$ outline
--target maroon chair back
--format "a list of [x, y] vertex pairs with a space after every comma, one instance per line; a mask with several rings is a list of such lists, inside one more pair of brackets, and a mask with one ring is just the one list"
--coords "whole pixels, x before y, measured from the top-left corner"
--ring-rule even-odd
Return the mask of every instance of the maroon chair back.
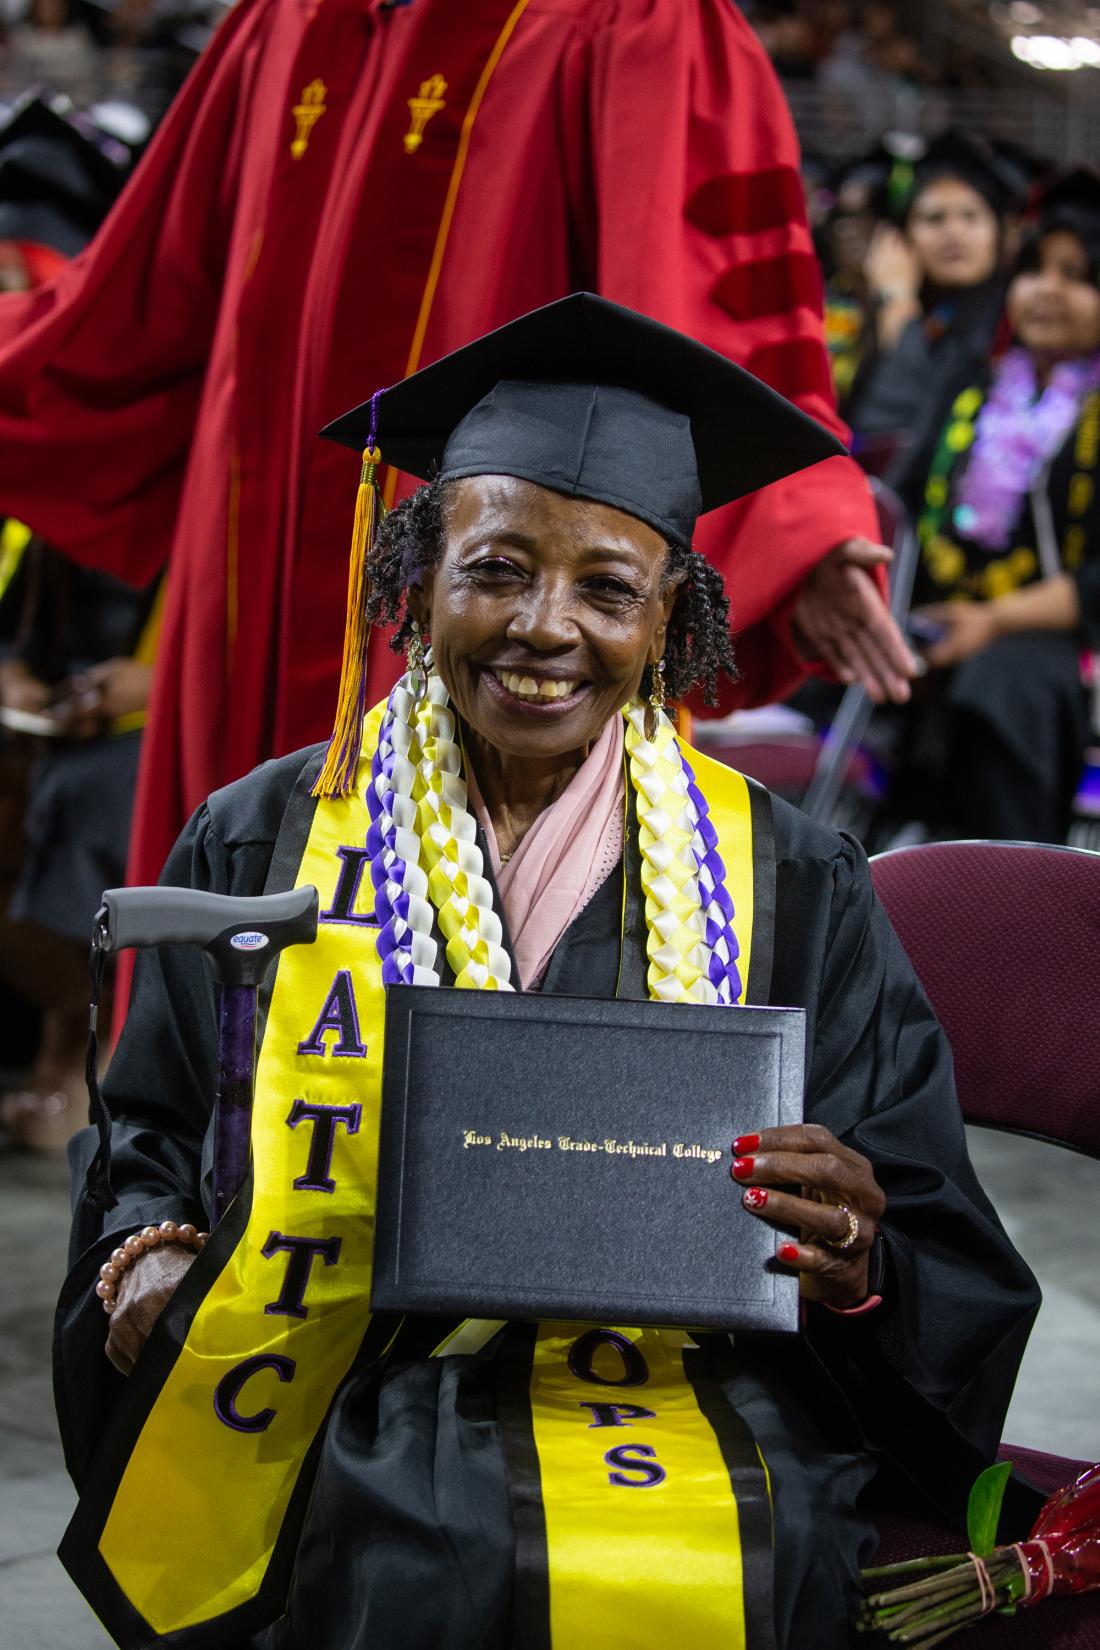
[[[703, 747], [706, 754], [779, 793], [805, 791], [811, 782], [821, 754], [821, 740], [814, 734], [776, 735], [770, 740], [760, 736], [740, 740], [735, 737], [719, 743], [706, 742]], [[866, 754], [858, 750], [849, 751], [844, 772], [846, 783], [860, 790], [869, 789], [873, 780], [870, 762]]]
[[960, 842], [900, 848], [870, 861], [875, 888], [947, 1034], [953, 1052], [959, 1098], [967, 1120], [1054, 1140], [1100, 1159], [1100, 854], [1069, 848], [998, 842]]

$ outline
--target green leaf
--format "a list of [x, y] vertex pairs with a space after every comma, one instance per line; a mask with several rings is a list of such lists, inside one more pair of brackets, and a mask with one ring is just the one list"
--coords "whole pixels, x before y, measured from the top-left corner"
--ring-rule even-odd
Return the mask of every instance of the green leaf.
[[970, 1492], [967, 1511], [967, 1530], [971, 1550], [980, 1557], [985, 1557], [994, 1550], [1001, 1506], [1006, 1485], [1012, 1470], [1012, 1462], [998, 1462], [981, 1473], [976, 1480]]

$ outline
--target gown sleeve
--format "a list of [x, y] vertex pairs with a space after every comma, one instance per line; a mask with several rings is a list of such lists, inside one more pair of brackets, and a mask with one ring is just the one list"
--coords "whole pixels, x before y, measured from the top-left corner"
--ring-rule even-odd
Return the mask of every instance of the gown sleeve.
[[[796, 134], [775, 72], [750, 27], [729, 0], [622, 0], [611, 23], [595, 35], [589, 47], [590, 247], [584, 250], [602, 294], [688, 332], [772, 385], [843, 440], [848, 434], [837, 413], [824, 339], [822, 279], [806, 217]], [[837, 456], [713, 513], [700, 522], [695, 544], [726, 576], [741, 666], [740, 682], [723, 688], [721, 711], [782, 696], [807, 673], [794, 650], [789, 621], [794, 592], [829, 549], [853, 536], [879, 537], [866, 479], [853, 460]], [[661, 108], [658, 139], [653, 110]]]
[[806, 1114], [870, 1160], [888, 1203], [880, 1227], [885, 1246], [884, 1305], [860, 1318], [844, 1319], [814, 1306], [809, 1313], [808, 1340], [843, 1390], [866, 1439], [896, 1462], [942, 1511], [958, 1516], [967, 1485], [996, 1452], [1019, 1363], [1041, 1299], [1033, 1274], [1013, 1248], [970, 1165], [947, 1039], [873, 890], [863, 851], [846, 838], [833, 866], [833, 892], [819, 996], [815, 1002]]
[[240, 0], [186, 82], [134, 176], [91, 244], [50, 283], [30, 293], [0, 297], [0, 510], [23, 521], [64, 554], [139, 585], [147, 584], [164, 564], [226, 276], [233, 203], [240, 185], [243, 89], [275, 0]]

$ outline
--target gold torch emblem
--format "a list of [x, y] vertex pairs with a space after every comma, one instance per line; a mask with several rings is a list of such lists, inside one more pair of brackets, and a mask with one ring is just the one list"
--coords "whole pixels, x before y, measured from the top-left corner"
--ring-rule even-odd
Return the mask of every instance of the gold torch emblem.
[[418, 95], [407, 100], [411, 115], [410, 129], [404, 136], [404, 146], [406, 154], [414, 154], [420, 147], [427, 121], [445, 106], [446, 79], [441, 75], [437, 74], [421, 83]]
[[327, 86], [319, 79], [315, 79], [303, 89], [300, 103], [294, 106], [291, 111], [296, 123], [296, 133], [291, 145], [291, 153], [296, 160], [306, 152], [313, 127], [326, 111], [325, 100]]

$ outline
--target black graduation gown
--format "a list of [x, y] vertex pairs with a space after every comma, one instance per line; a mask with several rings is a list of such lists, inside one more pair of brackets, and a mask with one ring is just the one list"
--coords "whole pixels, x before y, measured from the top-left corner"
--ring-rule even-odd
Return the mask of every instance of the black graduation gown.
[[[134, 732], [94, 738], [44, 741], [31, 770], [23, 826], [23, 863], [7, 914], [14, 920], [35, 923], [84, 947], [103, 888], [123, 881], [141, 737]], [[0, 657], [20, 658], [43, 681], [53, 684], [109, 659], [133, 654], [155, 598], [156, 584], [138, 592], [109, 575], [74, 565], [36, 538], [29, 545], [15, 581], [3, 603], [5, 640], [0, 643]]]
[[1003, 306], [1003, 283], [998, 278], [947, 297], [935, 308], [926, 296], [925, 313], [913, 319], [903, 330], [893, 350], [882, 353], [872, 347], [866, 352], [849, 394], [844, 416], [853, 427], [856, 452], [864, 439], [897, 436], [900, 450], [888, 469], [886, 479], [899, 488], [914, 456], [938, 430], [943, 397], [960, 379], [979, 370], [986, 362]]
[[[969, 1484], [995, 1448], [1038, 1296], [1034, 1280], [1009, 1243], [969, 1164], [945, 1039], [873, 892], [860, 847], [775, 801], [776, 931], [771, 1002], [807, 1009], [807, 1114], [871, 1159], [890, 1203], [882, 1224], [886, 1256], [883, 1307], [855, 1320], [810, 1307], [801, 1337], [721, 1342], [720, 1380], [756, 1436], [770, 1467], [775, 1501], [777, 1643], [781, 1650], [825, 1650], [846, 1644], [856, 1571], [874, 1549], [873, 1529], [856, 1503], [879, 1461], [905, 1470], [946, 1514], [959, 1520]], [[495, 1412], [496, 1342], [476, 1357], [427, 1358], [450, 1326], [423, 1318], [409, 1322], [381, 1378], [349, 1377], [333, 1410], [301, 1541], [287, 1617], [254, 1641], [265, 1650], [356, 1650], [399, 1641], [405, 1650], [468, 1650], [511, 1645], [512, 1525]], [[81, 1190], [95, 1138], [79, 1136], [73, 1152], [77, 1190], [72, 1259], [57, 1318], [56, 1389], [67, 1462], [79, 1487], [108, 1414], [126, 1384], [104, 1358], [105, 1318], [91, 1293], [97, 1267], [119, 1239], [148, 1222], [206, 1219], [200, 1190], [215, 1072], [215, 1006], [208, 971], [196, 951], [166, 948], [140, 956], [129, 1018], [104, 1087], [113, 1123], [115, 1209], [101, 1218]], [[309, 790], [317, 752], [280, 759], [212, 797], [195, 815], [167, 863], [165, 881], [239, 894], [263, 892], [277, 832], [291, 792]], [[613, 995], [619, 962], [621, 881], [614, 875], [566, 933], [551, 961], [545, 989], [594, 996]], [[729, 1219], [747, 1218], [731, 1183]], [[644, 935], [628, 928], [625, 946], [640, 948]]]

